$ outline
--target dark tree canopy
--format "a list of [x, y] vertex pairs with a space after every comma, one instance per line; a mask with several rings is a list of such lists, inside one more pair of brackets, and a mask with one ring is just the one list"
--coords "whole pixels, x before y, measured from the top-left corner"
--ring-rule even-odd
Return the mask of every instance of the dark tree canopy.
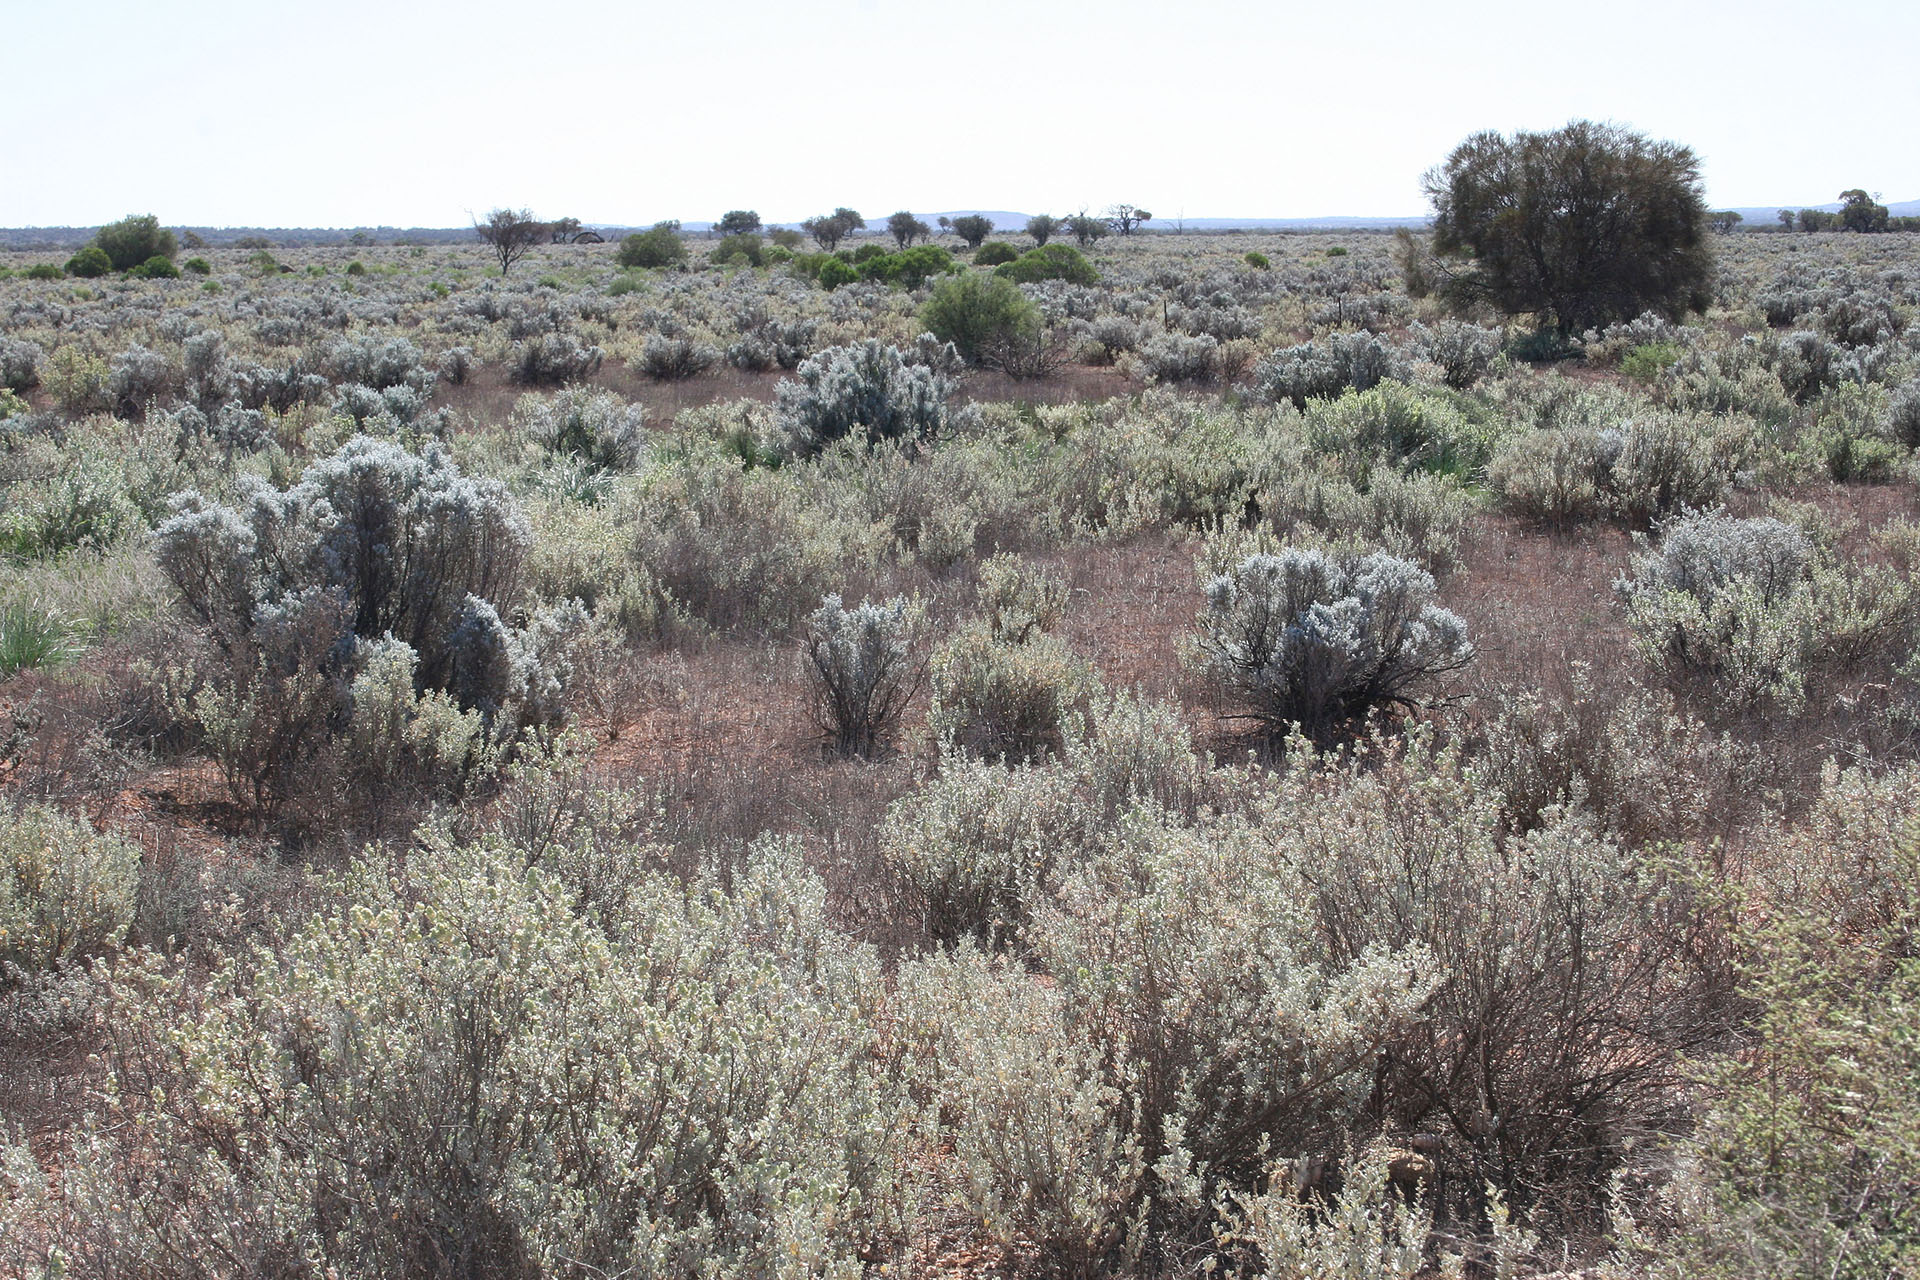
[[924, 221], [919, 219], [907, 211], [899, 211], [889, 217], [887, 223], [888, 230], [902, 250], [911, 245], [917, 239], [923, 239], [931, 235], [931, 227]]
[[1440, 291], [1457, 306], [1489, 305], [1509, 315], [1530, 313], [1563, 333], [1575, 333], [1653, 311], [1675, 318], [1706, 305], [1712, 268], [1698, 160], [1691, 149], [1612, 126], [1580, 120], [1551, 133], [1477, 134], [1459, 146], [1444, 164], [1425, 175], [1424, 186], [1434, 209], [1433, 246], [1441, 272]]
[[476, 232], [492, 249], [500, 263], [503, 276], [509, 272], [512, 264], [521, 258], [535, 245], [548, 238], [548, 226], [535, 218], [530, 209], [497, 208], [489, 213], [486, 221], [475, 225]]
[[115, 270], [125, 271], [158, 257], [170, 259], [177, 253], [177, 243], [173, 232], [160, 226], [155, 215], [132, 215], [101, 228], [94, 237], [94, 244], [106, 254]]
[[830, 252], [846, 237], [866, 226], [864, 218], [855, 210], [845, 207], [839, 207], [831, 214], [808, 219], [801, 224], [803, 229], [816, 240], [823, 250]]
[[994, 223], [989, 219], [980, 215], [965, 215], [951, 221], [951, 229], [971, 249], [977, 249], [994, 230]]
[[1885, 205], [1878, 203], [1867, 191], [1860, 189], [1852, 189], [1841, 193], [1842, 207], [1838, 215], [1838, 224], [1842, 230], [1861, 232], [1881, 232], [1888, 229], [1889, 211]]
[[754, 210], [734, 210], [726, 212], [715, 226], [716, 233], [726, 236], [757, 233], [762, 227], [761, 217]]
[[1051, 215], [1042, 214], [1029, 217], [1025, 228], [1026, 233], [1034, 239], [1036, 247], [1045, 245], [1060, 229], [1061, 220]]

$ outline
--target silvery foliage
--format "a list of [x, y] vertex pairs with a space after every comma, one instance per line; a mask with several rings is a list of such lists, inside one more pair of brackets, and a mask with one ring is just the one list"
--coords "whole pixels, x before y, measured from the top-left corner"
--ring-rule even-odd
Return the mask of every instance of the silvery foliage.
[[1888, 426], [1890, 434], [1908, 448], [1920, 448], [1920, 379], [1909, 382], [1893, 395], [1888, 412]]
[[28, 390], [39, 384], [38, 366], [43, 354], [42, 349], [33, 342], [0, 334], [0, 387], [18, 391]]
[[829, 348], [800, 364], [795, 378], [781, 381], [775, 395], [776, 419], [791, 455], [811, 457], [833, 442], [862, 430], [871, 441], [928, 439], [943, 430], [949, 421], [948, 400], [954, 389], [953, 377], [916, 361], [896, 347], [870, 339], [858, 345]]
[[209, 445], [229, 454], [251, 454], [265, 448], [273, 439], [273, 431], [265, 413], [258, 409], [248, 409], [235, 399], [208, 412], [191, 403], [182, 405], [169, 416], [175, 427], [177, 449], [184, 454], [202, 445]]
[[1200, 382], [1210, 380], [1216, 373], [1220, 344], [1217, 339], [1204, 333], [1195, 335], [1169, 332], [1159, 334], [1142, 344], [1136, 356], [1136, 367], [1151, 381], [1164, 383], [1181, 382]]
[[1230, 295], [1224, 300], [1210, 299], [1191, 306], [1175, 305], [1169, 308], [1166, 319], [1169, 327], [1194, 336], [1208, 336], [1223, 341], [1258, 336], [1263, 326], [1258, 315], [1234, 301]]
[[115, 357], [108, 372], [107, 389], [115, 410], [125, 417], [139, 417], [144, 415], [149, 405], [164, 398], [171, 390], [176, 380], [176, 371], [165, 356], [135, 342]]
[[411, 384], [398, 384], [379, 389], [353, 382], [336, 388], [329, 410], [332, 415], [350, 420], [356, 430], [368, 434], [393, 435], [407, 428], [416, 428], [435, 433], [444, 425], [444, 412], [430, 411], [430, 396]]
[[804, 647], [811, 678], [815, 720], [837, 750], [853, 754], [870, 755], [894, 726], [912, 696], [916, 685], [912, 646], [919, 615], [917, 606], [899, 597], [883, 603], [866, 602], [851, 611], [843, 607], [840, 595], [827, 595], [809, 621]]
[[1256, 553], [1207, 583], [1200, 644], [1215, 671], [1253, 707], [1252, 716], [1278, 732], [1296, 723], [1313, 735], [1382, 705], [1410, 704], [1412, 691], [1428, 678], [1462, 667], [1474, 654], [1461, 618], [1433, 603], [1434, 577], [1413, 562], [1379, 552], [1359, 558], [1336, 556], [1315, 548], [1286, 548], [1276, 554]]
[[1403, 376], [1402, 363], [1390, 347], [1369, 332], [1332, 333], [1318, 339], [1275, 351], [1256, 365], [1253, 376], [1256, 393], [1273, 402], [1289, 401], [1303, 409], [1308, 399], [1334, 399], [1347, 389], [1368, 390], [1384, 380]]
[[1343, 292], [1335, 295], [1331, 301], [1310, 313], [1309, 319], [1316, 327], [1355, 328], [1375, 333], [1401, 323], [1410, 313], [1410, 301], [1396, 293], [1385, 292], [1363, 295]]
[[1810, 644], [1820, 627], [1810, 585], [1815, 550], [1803, 532], [1774, 518], [1734, 519], [1715, 513], [1688, 513], [1663, 524], [1659, 550], [1635, 556], [1630, 577], [1615, 581], [1644, 657], [1670, 677], [1708, 676], [1715, 696], [1735, 705], [1749, 706], [1765, 701], [1791, 712], [1803, 704]]
[[470, 347], [463, 345], [456, 345], [442, 352], [439, 364], [439, 376], [451, 385], [464, 385], [480, 362]]
[[640, 359], [641, 370], [651, 377], [662, 380], [682, 380], [703, 372], [719, 361], [719, 352], [711, 346], [685, 337], [669, 337], [659, 333], [648, 336], [643, 346]]
[[547, 680], [527, 667], [553, 645], [537, 631], [566, 627], [562, 616], [543, 617], [523, 634], [504, 627], [496, 609], [510, 598], [531, 537], [530, 527], [500, 482], [463, 476], [437, 444], [416, 455], [393, 442], [358, 436], [334, 455], [309, 467], [298, 484], [283, 492], [256, 478], [241, 483], [237, 505], [227, 507], [192, 489], [174, 496], [172, 515], [156, 529], [156, 557], [190, 614], [237, 669], [271, 656], [276, 617], [310, 616], [306, 602], [323, 602], [335, 613], [337, 634], [329, 667], [346, 668], [357, 640], [395, 639], [417, 654], [420, 687], [455, 691], [465, 707], [527, 706], [539, 718], [554, 710]]
[[435, 381], [435, 372], [425, 366], [423, 352], [409, 340], [396, 336], [365, 335], [341, 340], [328, 351], [326, 363], [334, 382], [345, 384], [359, 384], [380, 392], [401, 385], [422, 393], [429, 390]]
[[579, 386], [566, 389], [544, 400], [527, 395], [516, 409], [517, 425], [549, 453], [564, 458], [573, 458], [592, 469], [604, 471], [628, 471], [637, 466], [646, 450], [645, 410], [641, 405], [628, 403], [612, 393]]
[[569, 332], [543, 332], [514, 343], [510, 357], [509, 377], [515, 383], [532, 386], [561, 385], [587, 377], [598, 371], [605, 356], [601, 347], [586, 344]]
[[1797, 592], [1809, 571], [1813, 557], [1813, 545], [1802, 531], [1773, 517], [1735, 519], [1716, 513], [1687, 513], [1663, 525], [1659, 551], [1635, 557], [1634, 568], [1636, 588], [1682, 591], [1707, 606], [1736, 583], [1751, 584], [1765, 604], [1777, 604]]
[[1502, 348], [1503, 335], [1500, 329], [1448, 318], [1432, 329], [1416, 322], [1411, 331], [1416, 347], [1422, 357], [1440, 368], [1443, 382], [1448, 386], [1461, 391], [1470, 387], [1490, 371]]
[[[792, 844], [762, 840], [729, 876], [684, 880], [643, 864], [598, 910], [584, 904], [575, 850], [494, 833], [468, 846], [433, 828], [397, 902], [393, 865], [377, 852], [355, 861], [319, 913], [202, 977], [154, 967], [113, 990], [114, 1066], [129, 1065], [63, 1158], [61, 1227], [87, 1242], [94, 1275], [139, 1275], [154, 1257], [222, 1260], [195, 1275], [707, 1277], [711, 1280], [858, 1277], [900, 1237], [909, 1205], [901, 1186], [921, 1130], [878, 1018], [887, 994], [877, 956], [832, 929], [824, 889]], [[168, 1041], [183, 1001], [197, 1010]]]
[[771, 319], [762, 319], [755, 323], [742, 323], [740, 340], [727, 348], [725, 359], [735, 367], [754, 372], [763, 372], [778, 368], [785, 370], [794, 369], [813, 352], [817, 323], [806, 319], [783, 322]]

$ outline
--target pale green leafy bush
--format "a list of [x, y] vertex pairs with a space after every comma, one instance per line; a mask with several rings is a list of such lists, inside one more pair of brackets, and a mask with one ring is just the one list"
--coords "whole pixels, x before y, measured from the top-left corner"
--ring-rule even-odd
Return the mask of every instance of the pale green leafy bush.
[[93, 955], [120, 942], [134, 916], [140, 860], [139, 848], [117, 835], [96, 833], [89, 825], [43, 805], [19, 806], [0, 796], [0, 970], [10, 964], [34, 970]]
[[1751, 426], [1739, 419], [1689, 414], [1641, 414], [1611, 427], [1587, 423], [1529, 431], [1507, 439], [1494, 456], [1487, 479], [1503, 506], [1519, 516], [1547, 523], [1574, 523], [1600, 519], [1615, 519], [1644, 525], [1687, 508], [1708, 507], [1725, 500], [1754, 456], [1755, 440]]
[[1028, 760], [1060, 748], [1065, 718], [1099, 688], [1094, 668], [1057, 637], [1038, 631], [1019, 644], [998, 640], [983, 622], [968, 623], [936, 652], [932, 661], [930, 724], [939, 742], [990, 759]]
[[915, 1113], [888, 1068], [875, 1015], [880, 988], [876, 959], [827, 926], [821, 888], [786, 846], [763, 845], [729, 888], [652, 873], [637, 878], [616, 910], [587, 915], [538, 850], [488, 842], [474, 848], [441, 843], [412, 865], [366, 857], [338, 883], [338, 903], [288, 929], [277, 950], [243, 950], [203, 976], [149, 961], [113, 976], [113, 1087], [67, 1157], [58, 1231], [73, 1267], [88, 1274], [144, 1275], [189, 1258], [223, 1273], [451, 1276], [619, 1273], [637, 1277], [861, 1276], [863, 1255], [886, 1248], [902, 1228], [899, 1176]]

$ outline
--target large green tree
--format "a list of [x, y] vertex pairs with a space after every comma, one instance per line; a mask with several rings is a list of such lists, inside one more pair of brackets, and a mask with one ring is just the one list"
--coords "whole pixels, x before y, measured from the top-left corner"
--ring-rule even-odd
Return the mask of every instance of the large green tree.
[[1563, 333], [1576, 333], [1653, 310], [1673, 318], [1706, 306], [1712, 269], [1707, 233], [1711, 219], [1702, 195], [1698, 159], [1688, 147], [1648, 138], [1614, 125], [1578, 121], [1548, 133], [1481, 133], [1469, 138], [1423, 180], [1434, 210], [1433, 245], [1443, 295], [1460, 307], [1490, 306], [1509, 315], [1530, 314]]

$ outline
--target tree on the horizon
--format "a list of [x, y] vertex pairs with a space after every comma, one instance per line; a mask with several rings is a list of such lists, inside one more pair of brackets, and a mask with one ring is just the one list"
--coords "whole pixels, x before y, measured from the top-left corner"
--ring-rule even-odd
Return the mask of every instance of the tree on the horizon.
[[915, 240], [929, 237], [931, 233], [931, 226], [905, 210], [892, 214], [887, 221], [888, 232], [894, 237], [899, 248], [903, 250], [913, 244]]
[[547, 236], [547, 225], [536, 219], [531, 210], [524, 208], [518, 210], [502, 207], [491, 211], [484, 223], [476, 222], [474, 228], [479, 237], [491, 247], [500, 264], [503, 276], [509, 273], [511, 266]]
[[752, 210], [731, 210], [724, 214], [715, 225], [715, 232], [723, 237], [728, 236], [758, 233], [763, 225], [759, 214]]

